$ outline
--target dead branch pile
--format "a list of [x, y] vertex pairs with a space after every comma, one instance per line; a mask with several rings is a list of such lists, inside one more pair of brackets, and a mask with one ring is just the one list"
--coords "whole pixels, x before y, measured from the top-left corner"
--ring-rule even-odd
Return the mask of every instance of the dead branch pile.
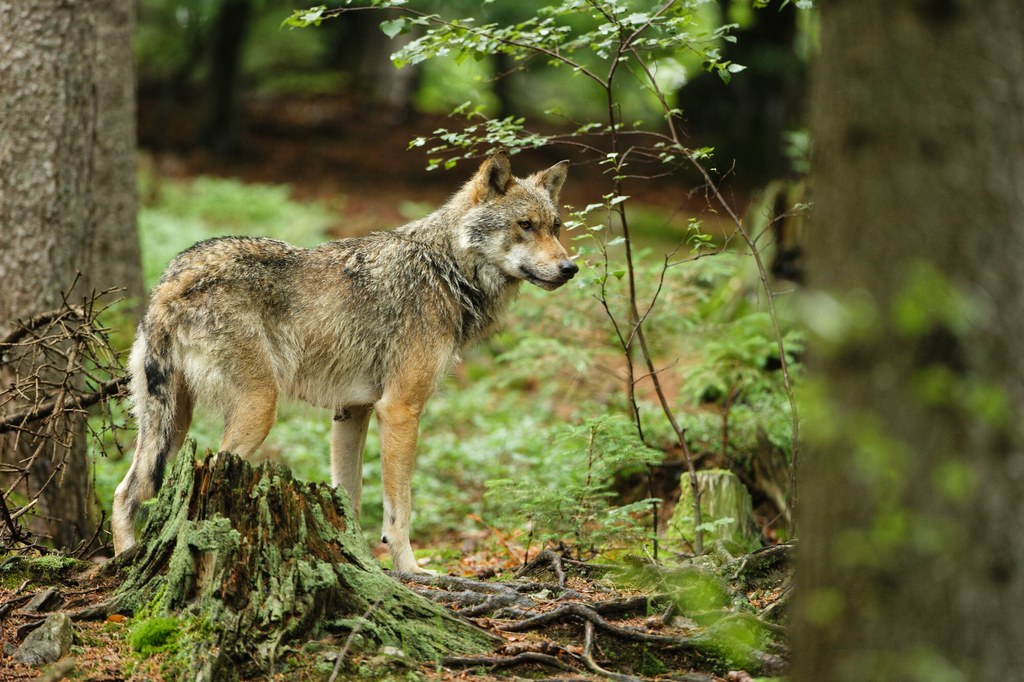
[[[107, 442], [119, 448], [119, 442], [108, 435], [121, 424], [110, 399], [123, 396], [127, 381], [117, 353], [111, 346], [108, 329], [98, 320], [116, 301], [111, 299], [116, 290], [94, 293], [80, 303], [71, 303], [66, 294], [59, 308], [16, 321], [0, 339], [0, 525], [0, 551], [39, 548], [44, 532], [26, 523], [40, 501], [58, 493], [77, 442], [82, 443], [84, 434], [98, 442]], [[80, 554], [96, 544], [101, 523], [98, 519], [94, 536], [76, 549]], [[67, 485], [88, 486], [88, 481], [68, 481]], [[47, 521], [56, 521], [51, 504]]]

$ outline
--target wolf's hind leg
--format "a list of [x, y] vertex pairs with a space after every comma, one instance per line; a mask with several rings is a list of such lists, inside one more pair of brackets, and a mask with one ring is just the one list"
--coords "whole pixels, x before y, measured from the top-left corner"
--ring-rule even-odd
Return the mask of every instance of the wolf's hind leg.
[[134, 524], [140, 504], [156, 495], [162, 485], [165, 467], [182, 446], [191, 423], [193, 408], [193, 400], [184, 382], [179, 380], [174, 399], [169, 405], [150, 395], [142, 399], [138, 409], [140, 416], [137, 443], [131, 466], [123, 481], [118, 486], [114, 495], [111, 524], [115, 554], [119, 554], [135, 544]]
[[356, 519], [360, 517], [362, 479], [362, 465], [369, 420], [371, 413], [371, 406], [357, 406], [341, 409], [334, 415], [331, 433], [331, 467], [332, 483], [335, 487], [340, 486], [344, 488], [351, 502]]
[[259, 387], [241, 391], [225, 415], [225, 429], [219, 452], [231, 452], [244, 458], [250, 456], [264, 441], [276, 418], [277, 390], [275, 385], [266, 383]]

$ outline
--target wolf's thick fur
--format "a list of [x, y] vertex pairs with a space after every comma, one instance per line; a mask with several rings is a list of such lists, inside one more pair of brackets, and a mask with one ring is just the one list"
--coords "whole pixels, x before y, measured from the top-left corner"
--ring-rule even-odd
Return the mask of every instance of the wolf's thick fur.
[[248, 456], [260, 446], [275, 420], [277, 399], [292, 396], [332, 410], [331, 459], [332, 482], [344, 486], [358, 511], [361, 492], [361, 466], [369, 416], [375, 411], [380, 426], [384, 509], [383, 540], [389, 544], [397, 571], [418, 571], [409, 543], [410, 485], [420, 411], [442, 375], [466, 347], [493, 332], [523, 279], [549, 290], [564, 284], [578, 271], [559, 242], [558, 196], [569, 165], [565, 161], [525, 179], [514, 178], [504, 152], [485, 161], [472, 179], [441, 208], [424, 218], [392, 231], [327, 243], [309, 250], [266, 238], [222, 238], [201, 242], [174, 258], [154, 292], [131, 353], [132, 392], [139, 433], [133, 464], [115, 493], [112, 525], [116, 553], [134, 545], [134, 521], [139, 505], [161, 487], [165, 467], [183, 443], [196, 401], [213, 404], [225, 415], [225, 430], [220, 450]]

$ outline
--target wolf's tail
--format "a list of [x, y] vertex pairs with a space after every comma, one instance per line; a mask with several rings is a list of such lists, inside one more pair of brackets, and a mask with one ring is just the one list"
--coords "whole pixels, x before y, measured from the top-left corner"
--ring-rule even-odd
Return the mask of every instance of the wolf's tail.
[[167, 464], [181, 446], [191, 417], [191, 402], [183, 373], [174, 367], [170, 337], [165, 334], [147, 334], [144, 323], [139, 328], [129, 361], [132, 407], [138, 428], [136, 447], [131, 467], [114, 495], [112, 526], [116, 554], [134, 545], [134, 523], [140, 504], [155, 495], [162, 485]]

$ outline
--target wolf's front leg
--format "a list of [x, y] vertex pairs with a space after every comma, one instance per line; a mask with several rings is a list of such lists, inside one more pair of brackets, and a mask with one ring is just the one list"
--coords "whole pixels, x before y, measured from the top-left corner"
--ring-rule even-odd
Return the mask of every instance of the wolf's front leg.
[[409, 539], [409, 531], [411, 508], [411, 477], [414, 465], [419, 416], [423, 404], [406, 401], [400, 396], [385, 395], [375, 406], [380, 430], [383, 485], [383, 501], [384, 513], [382, 542], [388, 544], [393, 560], [395, 570], [401, 572], [427, 572], [417, 566], [412, 551]]

